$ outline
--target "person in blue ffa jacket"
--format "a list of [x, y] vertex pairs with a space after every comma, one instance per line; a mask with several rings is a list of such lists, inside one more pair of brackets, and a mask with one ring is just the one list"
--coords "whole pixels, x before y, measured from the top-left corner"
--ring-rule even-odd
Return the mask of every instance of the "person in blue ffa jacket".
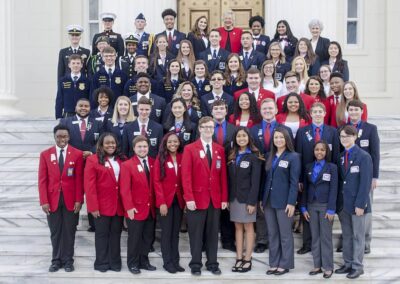
[[123, 140], [122, 147], [123, 151], [128, 157], [132, 157], [134, 153], [133, 152], [132, 141], [136, 136], [141, 135], [149, 139], [149, 155], [154, 158], [157, 156], [159, 148], [163, 135], [163, 129], [161, 125], [154, 121], [149, 118], [152, 105], [152, 103], [147, 97], [141, 97], [137, 103], [137, 108], [138, 116], [136, 120], [131, 123], [125, 125], [123, 131]]
[[133, 274], [140, 274], [142, 269], [150, 271], [155, 271], [156, 267], [151, 265], [148, 257], [154, 236], [155, 208], [154, 199], [153, 172], [154, 160], [148, 156], [149, 149], [148, 138], [139, 134], [132, 142], [132, 148], [135, 154], [132, 158], [122, 163], [120, 177], [120, 192], [128, 227], [127, 254], [127, 263], [129, 271]]
[[298, 184], [301, 171], [301, 164], [299, 155], [295, 153], [291, 138], [287, 130], [278, 126], [274, 131], [272, 137], [271, 152], [266, 163], [267, 176], [265, 186], [262, 195], [262, 204], [268, 229], [269, 247], [269, 262], [270, 268], [266, 274], [282, 275], [289, 272], [289, 269], [294, 269], [294, 241], [292, 233], [292, 226], [298, 190]]
[[[329, 160], [336, 164], [338, 160], [340, 151], [338, 134], [336, 129], [328, 125], [324, 124], [326, 113], [325, 105], [318, 102], [312, 105], [310, 112], [312, 120], [312, 124], [299, 129], [296, 136], [296, 150], [301, 156], [303, 174], [306, 166], [314, 160], [314, 146], [316, 142], [323, 141], [329, 145]], [[299, 254], [304, 254], [311, 251], [311, 235], [309, 223], [302, 219], [303, 225], [303, 246], [296, 252]], [[302, 174], [299, 181], [304, 182], [307, 176]], [[304, 196], [304, 192], [300, 194]]]
[[268, 59], [272, 60], [275, 65], [275, 75], [277, 80], [283, 82], [284, 78], [285, 78], [285, 74], [291, 70], [291, 66], [287, 59], [279, 42], [271, 42], [267, 55], [267, 59]]
[[241, 58], [237, 53], [231, 53], [227, 59], [227, 65], [224, 74], [226, 79], [226, 83], [223, 88], [225, 92], [233, 96], [235, 92], [244, 89], [248, 87], [246, 80], [246, 72], [244, 69]]
[[174, 132], [169, 132], [164, 137], [160, 146], [160, 150], [154, 165], [154, 175], [153, 175], [156, 206], [158, 208], [159, 220], [161, 228], [161, 247], [164, 269], [170, 273], [182, 272], [186, 270], [178, 264], [180, 259], [179, 252], [179, 234], [185, 203], [183, 197], [181, 169], [182, 153], [183, 148], [179, 138]]
[[253, 41], [253, 48], [257, 51], [261, 52], [264, 56], [265, 57], [268, 51], [269, 46], [270, 42], [270, 37], [266, 35], [261, 34], [264, 28], [265, 23], [264, 18], [258, 15], [254, 16], [249, 19], [249, 27], [251, 30]]
[[[380, 155], [380, 139], [378, 135], [378, 131], [376, 125], [363, 121], [362, 122], [362, 117], [364, 105], [361, 101], [357, 100], [353, 100], [348, 103], [347, 109], [349, 114], [350, 122], [348, 123], [352, 125], [357, 128], [358, 133], [356, 143], [360, 148], [369, 153], [372, 159], [373, 167], [372, 185], [370, 193], [370, 200], [372, 206], [373, 198], [373, 193], [377, 186], [377, 182], [379, 177]], [[372, 214], [366, 214], [366, 225], [365, 248], [365, 252], [366, 254], [370, 253], [370, 246], [372, 235]]]
[[354, 126], [346, 125], [341, 128], [339, 133], [341, 143], [345, 150], [341, 154], [338, 166], [339, 178], [339, 192], [337, 202], [337, 210], [342, 229], [343, 243], [343, 254], [344, 264], [334, 272], [338, 274], [347, 274], [346, 277], [350, 279], [355, 279], [364, 273], [363, 267], [363, 262], [365, 246], [366, 214], [371, 212], [371, 207], [369, 195], [371, 188], [373, 173], [373, 163], [370, 155], [356, 144], [357, 136], [357, 130]]
[[[252, 253], [255, 239], [254, 224], [256, 221], [256, 213], [259, 193], [260, 189], [261, 171], [263, 156], [256, 147], [247, 128], [241, 126], [235, 131], [232, 150], [229, 152], [227, 165], [228, 169], [228, 181], [230, 209], [230, 220], [235, 223], [236, 257], [236, 261], [232, 269], [233, 272], [247, 272], [251, 270], [252, 266]], [[245, 257], [243, 248], [244, 238], [246, 250]]]
[[102, 36], [97, 38], [96, 42], [96, 46], [99, 51], [99, 52], [95, 54], [91, 54], [90, 58], [89, 58], [87, 63], [88, 77], [92, 78], [94, 74], [100, 70], [100, 68], [104, 66], [103, 51], [106, 47], [110, 46], [108, 37], [104, 36]]
[[139, 13], [135, 20], [135, 27], [136, 29], [134, 35], [137, 39], [138, 40], [137, 55], [143, 55], [147, 57], [150, 56], [150, 52], [153, 44], [154, 39], [154, 35], [148, 33], [144, 31], [144, 29], [147, 24], [146, 20], [143, 14]]
[[79, 218], [79, 213], [83, 199], [83, 157], [82, 152], [68, 144], [70, 135], [70, 131], [68, 127], [61, 125], [54, 126], [53, 132], [56, 145], [40, 153], [40, 157], [38, 175], [38, 184], [40, 205], [43, 211], [47, 216], [47, 220], [51, 235], [52, 253], [52, 258], [49, 272], [56, 272], [62, 267], [68, 272], [72, 272], [74, 269], [73, 263], [75, 236], [77, 226]]
[[109, 41], [111, 47], [113, 47], [118, 55], [119, 56], [125, 55], [124, 54], [124, 42], [122, 37], [120, 33], [115, 33], [112, 29], [114, 24], [114, 20], [118, 17], [115, 14], [106, 12], [108, 13], [103, 13], [99, 16], [102, 20], [104, 31], [100, 33], [95, 34], [92, 41], [92, 54], [97, 54], [98, 50], [96, 44], [95, 44], [98, 38], [104, 36], [108, 37]]
[[224, 75], [222, 71], [216, 70], [211, 75], [210, 81], [212, 86], [212, 91], [201, 98], [201, 109], [203, 116], [210, 116], [212, 113], [212, 105], [214, 101], [219, 100], [224, 100], [228, 107], [227, 117], [233, 113], [233, 107], [234, 101], [232, 96], [228, 94], [223, 91], [223, 87], [225, 84], [225, 80]]
[[170, 61], [174, 59], [177, 56], [173, 54], [168, 50], [168, 44], [167, 39], [165, 35], [161, 34], [156, 37], [155, 42], [155, 47], [150, 57], [150, 72], [153, 78], [158, 80], [162, 80], [167, 74], [167, 72]]
[[71, 44], [69, 47], [64, 48], [59, 51], [58, 68], [57, 77], [59, 80], [71, 72], [71, 68], [69, 66], [69, 57], [74, 54], [80, 55], [83, 64], [82, 67], [82, 71], [87, 77], [87, 62], [89, 58], [90, 54], [90, 50], [82, 47], [79, 44], [81, 39], [81, 35], [83, 32], [83, 28], [79, 25], [67, 25], [67, 31], [69, 35], [69, 39]]
[[176, 13], [173, 9], [165, 9], [162, 13], [162, 17], [166, 30], [156, 35], [156, 39], [159, 35], [164, 35], [167, 39], [168, 47], [169, 51], [175, 56], [179, 53], [178, 52], [180, 45], [181, 40], [186, 39], [186, 34], [178, 31], [174, 27], [177, 14]]
[[241, 36], [241, 41], [242, 49], [239, 54], [242, 63], [245, 70], [246, 71], [253, 67], [254, 68], [260, 69], [261, 66], [265, 58], [265, 55], [258, 51], [253, 48], [253, 40], [251, 32], [247, 31], [244, 31]]
[[159, 95], [165, 99], [168, 104], [171, 101], [173, 96], [176, 92], [179, 86], [184, 80], [181, 75], [181, 72], [182, 68], [180, 63], [176, 59], [172, 59], [168, 64], [166, 77], [162, 80], [161, 80], [158, 88], [159, 90]]
[[121, 247], [120, 242], [123, 223], [124, 210], [121, 200], [119, 187], [120, 167], [124, 157], [121, 152], [116, 135], [109, 133], [103, 133], [98, 140], [96, 154], [89, 157], [86, 162], [84, 174], [84, 186], [86, 197], [88, 211], [94, 217], [96, 229], [95, 238], [96, 258], [94, 264], [94, 269], [103, 272], [110, 270], [118, 272], [121, 270]]
[[314, 150], [315, 161], [306, 165], [304, 169], [304, 182], [303, 180], [304, 189], [301, 202], [301, 211], [304, 217], [309, 224], [311, 230], [312, 240], [312, 252], [314, 264], [314, 269], [309, 272], [309, 275], [315, 275], [324, 272], [323, 277], [328, 278], [332, 277], [334, 267], [333, 258], [332, 231], [334, 217], [336, 209], [336, 203], [338, 188], [338, 174], [336, 164], [330, 162], [330, 146], [322, 140], [315, 143]]
[[95, 119], [103, 122], [104, 126], [105, 128], [108, 120], [110, 120], [113, 114], [113, 109], [110, 105], [110, 104], [113, 100], [113, 93], [111, 89], [107, 87], [103, 86], [93, 91], [93, 95], [94, 99], [98, 104], [98, 105], [97, 109], [92, 109], [90, 113], [90, 116], [94, 117]]
[[211, 74], [214, 70], [218, 70], [225, 71], [226, 65], [226, 61], [230, 53], [226, 50], [220, 47], [220, 42], [221, 38], [220, 33], [216, 28], [210, 31], [209, 39], [210, 41], [210, 47], [200, 53], [199, 58], [200, 59], [207, 63], [208, 70]]
[[288, 22], [285, 20], [281, 20], [277, 22], [276, 30], [273, 40], [272, 38], [272, 42], [279, 42], [280, 45], [288, 61], [290, 61], [294, 54], [298, 39], [294, 36], [292, 32]]
[[[127, 75], [118, 68], [115, 63], [116, 55], [115, 50], [111, 47], [106, 47], [103, 51], [103, 56], [105, 61], [105, 65], [97, 72], [94, 75], [92, 79], [92, 89], [94, 90], [102, 86], [106, 86], [112, 89], [114, 94], [114, 99], [116, 99], [123, 94], [124, 87], [127, 81]], [[110, 103], [113, 108], [115, 101], [113, 101]], [[97, 102], [93, 101], [93, 105], [97, 106]]]
[[211, 91], [211, 86], [208, 78], [209, 76], [207, 65], [203, 60], [196, 60], [194, 63], [194, 77], [191, 81], [195, 87], [197, 92], [198, 97], [200, 98]]
[[201, 17], [197, 18], [193, 26], [191, 31], [188, 34], [187, 38], [192, 44], [196, 60], [200, 59], [200, 53], [210, 47], [210, 43], [208, 39], [209, 33], [208, 17], [204, 16], [199, 16]]
[[186, 104], [184, 98], [176, 98], [171, 101], [170, 107], [171, 105], [171, 110], [164, 123], [164, 133], [173, 132], [179, 137], [182, 142], [183, 147], [184, 146], [190, 143], [195, 140], [196, 125], [191, 121], [188, 113]]
[[139, 115], [137, 109], [139, 100], [143, 97], [147, 98], [152, 104], [151, 108], [150, 119], [158, 123], [161, 123], [163, 115], [166, 105], [164, 98], [158, 96], [152, 93], [150, 89], [150, 76], [145, 73], [138, 74], [136, 84], [137, 94], [131, 96], [130, 99], [132, 103], [132, 107], [135, 115]]
[[117, 99], [112, 116], [109, 120], [106, 121], [106, 131], [114, 134], [117, 138], [119, 147], [121, 147], [122, 143], [122, 139], [125, 125], [133, 122], [136, 118], [134, 115], [133, 110], [131, 106], [131, 102], [129, 98], [125, 96], [121, 96]]
[[121, 70], [127, 75], [128, 79], [132, 79], [135, 74], [135, 68], [134, 64], [135, 60], [134, 60], [137, 54], [137, 50], [138, 40], [133, 36], [135, 35], [130, 34], [125, 38], [126, 52], [124, 55], [119, 56], [118, 61], [118, 65], [120, 69]]
[[90, 81], [82, 71], [82, 60], [80, 55], [76, 54], [69, 55], [69, 61], [68, 65], [72, 72], [59, 79], [58, 87], [55, 105], [55, 115], [56, 119], [67, 117], [75, 115], [75, 108], [76, 104], [79, 99], [84, 98], [89, 99], [90, 93]]
[[328, 49], [330, 41], [328, 38], [325, 38], [321, 36], [321, 32], [323, 31], [324, 27], [323, 23], [319, 20], [318, 19], [314, 19], [312, 20], [311, 20], [308, 26], [312, 37], [310, 40], [312, 45], [312, 47], [316, 55], [318, 55], [320, 62], [323, 62], [329, 59]]

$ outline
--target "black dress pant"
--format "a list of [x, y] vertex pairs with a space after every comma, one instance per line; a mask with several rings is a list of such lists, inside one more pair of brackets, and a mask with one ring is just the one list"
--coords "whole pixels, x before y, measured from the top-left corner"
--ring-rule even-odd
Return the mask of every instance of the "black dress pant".
[[73, 211], [69, 211], [66, 207], [64, 202], [63, 193], [60, 193], [58, 208], [55, 212], [50, 212], [50, 215], [47, 216], [48, 223], [51, 235], [52, 251], [52, 264], [56, 264], [60, 266], [66, 265], [73, 264], [74, 248], [76, 228], [79, 218], [79, 213], [75, 214]]
[[179, 253], [179, 235], [181, 222], [183, 211], [179, 206], [176, 195], [170, 208], [168, 208], [168, 212], [166, 216], [158, 216], [161, 229], [161, 249], [163, 261], [164, 265], [173, 264], [171, 265], [178, 266], [180, 258]]
[[141, 221], [137, 220], [133, 220], [127, 219], [128, 231], [127, 257], [127, 262], [128, 268], [135, 267], [139, 267], [148, 263], [149, 263], [148, 254], [149, 254], [151, 245], [154, 238], [154, 220], [150, 212], [147, 219]]
[[220, 224], [221, 234], [221, 240], [222, 244], [235, 244], [235, 227], [234, 223], [230, 221], [230, 214], [228, 210], [222, 210], [220, 214], [221, 214], [221, 221], [220, 219], [221, 225]]
[[95, 224], [96, 228], [95, 235], [95, 239], [96, 259], [94, 265], [95, 270], [109, 269], [116, 270], [121, 270], [121, 248], [120, 244], [123, 221], [123, 217], [119, 216], [101, 216], [94, 219]]
[[89, 227], [90, 227], [94, 229], [95, 229], [95, 223], [93, 215], [88, 212], [88, 219]]
[[218, 268], [219, 263], [217, 261], [218, 239], [219, 225], [221, 209], [214, 208], [211, 202], [208, 208], [203, 210], [197, 209], [193, 211], [188, 210], [187, 213], [188, 229], [190, 245], [190, 249], [192, 258], [189, 264], [190, 268], [202, 268], [202, 259], [203, 232], [205, 236], [205, 247], [207, 259], [206, 265], [207, 269], [211, 269]]

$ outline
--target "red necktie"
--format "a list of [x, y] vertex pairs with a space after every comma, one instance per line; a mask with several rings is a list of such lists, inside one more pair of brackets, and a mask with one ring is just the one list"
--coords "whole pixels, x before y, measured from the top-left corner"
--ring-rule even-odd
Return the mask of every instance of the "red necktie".
[[142, 124], [141, 131], [141, 135], [142, 135], [146, 137], [147, 137], [147, 133], [145, 127], [147, 126], [144, 124]]
[[316, 127], [315, 132], [315, 142], [319, 142], [321, 138], [320, 135], [320, 128], [318, 127]]
[[344, 160], [345, 171], [347, 171], [348, 165], [348, 159], [349, 153], [347, 150], [345, 153], [345, 162]]
[[223, 145], [224, 139], [223, 129], [222, 124], [218, 124], [217, 139], [217, 143], [221, 145]]
[[81, 119], [81, 125], [80, 130], [82, 142], [84, 140], [86, 132], [86, 123], [85, 119]]
[[172, 32], [169, 32], [168, 39], [168, 46], [171, 50], [172, 46]]
[[270, 131], [270, 123], [267, 123], [266, 126], [264, 133], [264, 146], [267, 152], [269, 151], [270, 141], [271, 136]]
[[335, 100], [335, 104], [336, 106], [339, 102], [339, 96], [335, 96], [334, 98]]

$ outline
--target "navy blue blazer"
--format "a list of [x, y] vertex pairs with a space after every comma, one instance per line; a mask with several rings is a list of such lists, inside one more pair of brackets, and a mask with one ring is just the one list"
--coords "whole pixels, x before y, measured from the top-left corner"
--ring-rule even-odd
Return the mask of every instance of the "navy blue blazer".
[[[123, 72], [127, 75], [128, 79], [128, 80], [133, 78], [135, 75], [136, 74], [135, 69], [134, 56], [131, 60], [129, 57], [129, 55], [123, 55], [125, 56], [120, 56], [118, 59], [118, 65], [120, 69]], [[137, 53], [136, 54], [137, 56]]]
[[95, 34], [92, 41], [92, 54], [96, 54], [100, 51], [97, 48], [96, 42], [99, 37], [103, 36], [107, 36], [109, 40], [109, 44], [115, 49], [118, 55], [119, 56], [123, 55], [125, 50], [124, 43], [124, 41], [120, 33], [115, 33], [115, 32], [111, 30], [109, 31], [104, 31], [100, 33]]
[[195, 125], [192, 121], [191, 125], [191, 129], [185, 129], [185, 125], [184, 127], [183, 125], [179, 132], [176, 132], [175, 130], [175, 126], [173, 126], [168, 129], [167, 130], [164, 126], [164, 134], [169, 133], [167, 132], [172, 132], [176, 133], [180, 140], [183, 146], [185, 146], [195, 141], [196, 139], [196, 134], [197, 130], [196, 123]]
[[[92, 79], [92, 85], [91, 90], [92, 92], [98, 88], [102, 86], [106, 86], [112, 89], [114, 96], [113, 101], [110, 102], [110, 106], [114, 107], [115, 102], [118, 97], [123, 95], [124, 87], [128, 79], [126, 74], [116, 66], [112, 75], [111, 78], [109, 76], [105, 66], [102, 66], [99, 71], [95, 73]], [[92, 108], [97, 107], [98, 103], [95, 101], [93, 96], [91, 100], [92, 104]]]
[[230, 53], [226, 50], [220, 47], [218, 52], [217, 54], [217, 58], [215, 59], [212, 58], [211, 48], [208, 48], [204, 51], [200, 53], [200, 59], [205, 61], [207, 65], [209, 73], [211, 73], [215, 70], [218, 70], [225, 71], [226, 67], [226, 62], [228, 57]]
[[[192, 122], [196, 125], [197, 125], [199, 120], [202, 117], [202, 113], [200, 109], [198, 110], [197, 110], [193, 108], [192, 109], [189, 114], [189, 117]], [[162, 121], [164, 124], [168, 116], [171, 111], [171, 103], [168, 103], [165, 108]]]
[[344, 160], [345, 151], [340, 154], [340, 161], [338, 166], [339, 176], [339, 192], [337, 202], [337, 212], [344, 210], [350, 214], [355, 214], [355, 207], [365, 209], [364, 213], [371, 213], [371, 208], [369, 194], [371, 189], [373, 169], [371, 156], [357, 145], [355, 145], [352, 150], [348, 163], [348, 169], [345, 171]]
[[[265, 57], [268, 52], [269, 47], [270, 43], [270, 37], [266, 35], [259, 35], [259, 36], [257, 39], [255, 46], [253, 46], [257, 51], [261, 52], [264, 56]], [[254, 40], [254, 37], [253, 38]]]
[[312, 180], [314, 162], [313, 162], [306, 165], [304, 172], [304, 190], [302, 195], [301, 206], [303, 207], [307, 207], [307, 203], [319, 202], [320, 203], [327, 203], [327, 210], [336, 211], [336, 205], [338, 190], [338, 173], [336, 164], [326, 162], [316, 179], [314, 183]]
[[319, 76], [319, 72], [320, 66], [321, 66], [319, 57], [317, 56], [315, 59], [314, 63], [308, 66], [308, 75], [311, 76]]
[[232, 96], [234, 96], [235, 92], [249, 87], [246, 81], [242, 82], [237, 82], [236, 77], [233, 83], [231, 78], [226, 78], [227, 82], [224, 86], [223, 89], [224, 91]]
[[196, 60], [200, 59], [200, 53], [204, 51], [208, 48], [210, 47], [210, 41], [208, 41], [207, 47], [202, 38], [199, 38], [195, 36], [192, 32], [189, 32], [187, 38], [192, 44]]
[[[152, 120], [158, 123], [162, 123], [163, 113], [165, 109], [166, 105], [166, 104], [165, 100], [161, 97], [151, 93], [150, 95], [150, 99], [152, 102], [152, 106], [150, 116], [150, 120]], [[137, 94], [136, 94], [132, 96], [131, 95], [130, 99], [132, 103], [132, 106], [135, 116], [138, 116], [137, 107]]]
[[369, 153], [372, 159], [373, 165], [373, 178], [379, 179], [380, 154], [380, 140], [377, 129], [376, 125], [367, 122], [361, 121], [358, 128], [358, 137], [356, 143], [360, 148]]
[[172, 102], [171, 101], [179, 86], [182, 82], [182, 80], [178, 80], [175, 82], [171, 81], [171, 85], [166, 82], [166, 79], [159, 81], [158, 89], [159, 91], [159, 96], [165, 99], [166, 103]]
[[[314, 161], [315, 160], [314, 153], [315, 137], [314, 137], [312, 125], [308, 125], [299, 129], [297, 133], [295, 141], [296, 146], [296, 150], [301, 156], [302, 165], [303, 173], [306, 165]], [[331, 153], [330, 161], [336, 164], [338, 160], [340, 152], [340, 144], [337, 130], [334, 128], [325, 124], [324, 123], [321, 139], [328, 143]], [[306, 178], [303, 174], [300, 179], [302, 181]]]
[[249, 58], [247, 62], [246, 63], [245, 57], [245, 53], [242, 49], [241, 52], [240, 51], [239, 56], [245, 70], [246, 71], [248, 70], [252, 67], [259, 69], [261, 68], [262, 64], [265, 60], [265, 55], [262, 53], [253, 49], [252, 48], [252, 52], [249, 54]]
[[[122, 150], [122, 148], [123, 132], [125, 128], [122, 129], [122, 133], [121, 134], [121, 129], [119, 128], [118, 123], [113, 124], [111, 120], [107, 120], [105, 124], [106, 126], [106, 131], [109, 132], [114, 133], [117, 137], [120, 149]], [[127, 122], [129, 123], [125, 123], [124, 126], [130, 123], [133, 123], [131, 122]]]
[[191, 81], [194, 85], [196, 89], [197, 93], [199, 99], [206, 94], [212, 91], [212, 87], [208, 79], [204, 79], [201, 88], [200, 87], [198, 84], [198, 83], [194, 77]]
[[[343, 78], [345, 82], [349, 80], [349, 73], [348, 62], [345, 60], [341, 60], [340, 62], [336, 61], [332, 71], [332, 73], [335, 72], [340, 72], [343, 76]], [[329, 60], [327, 60], [323, 62], [322, 61], [321, 65], [329, 65]]]
[[278, 159], [276, 169], [272, 168], [268, 171], [264, 188], [262, 202], [263, 206], [265, 207], [269, 199], [272, 208], [279, 209], [285, 209], [288, 204], [292, 205], [296, 205], [298, 190], [299, 177], [301, 172], [300, 156], [295, 152], [284, 151]]
[[[124, 91], [123, 92], [125, 96], [130, 97], [137, 94], [136, 81], [137, 83], [137, 76], [136, 74], [133, 78], [127, 81], [124, 87]], [[159, 82], [156, 80], [152, 78], [150, 78], [151, 86], [151, 93], [159, 95]]]
[[97, 120], [93, 117], [89, 116], [87, 126], [86, 133], [84, 138], [82, 141], [81, 134], [79, 125], [79, 121], [76, 115], [64, 118], [60, 120], [60, 124], [65, 126], [69, 128], [70, 132], [70, 137], [69, 144], [74, 147], [82, 151], [91, 151], [92, 153], [96, 153], [96, 144], [98, 139], [103, 132], [103, 122]]
[[79, 99], [83, 98], [90, 99], [90, 81], [82, 72], [80, 77], [74, 85], [73, 79], [72, 79], [70, 73], [59, 80], [56, 98], [55, 109], [55, 115], [56, 119], [63, 117], [63, 113], [68, 112], [75, 112], [76, 103]]
[[95, 118], [95, 120], [100, 121], [103, 123], [103, 128], [105, 132], [107, 128], [107, 122], [112, 119], [113, 113], [113, 108], [109, 106], [106, 112], [103, 117], [99, 112], [98, 109], [92, 109], [90, 112], [90, 116]]
[[[134, 155], [132, 141], [136, 136], [141, 135], [141, 132], [138, 120], [134, 120], [136, 121], [129, 123], [124, 126], [122, 138], [122, 150], [125, 155], [130, 158]], [[147, 131], [147, 135], [149, 142], [149, 154], [152, 158], [156, 158], [163, 136], [163, 128], [159, 123], [155, 122], [150, 119], [148, 123]]]
[[284, 63], [280, 63], [278, 62], [277, 66], [276, 64], [276, 68], [275, 75], [276, 79], [282, 82], [284, 81], [285, 74], [291, 70], [291, 66], [290, 63], [286, 62]]
[[[232, 142], [234, 138], [234, 134], [236, 130], [236, 126], [230, 123], [226, 120], [225, 119], [226, 125], [226, 132], [224, 138], [223, 145], [225, 152], [225, 154], [226, 158], [227, 158], [229, 154], [232, 147]], [[215, 131], [214, 130], [213, 138], [212, 136], [214, 142], [217, 142], [217, 139]]]
[[153, 44], [152, 40], [154, 39], [152, 37], [149, 33], [145, 32], [144, 31], [137, 45], [137, 49], [136, 51], [137, 55], [143, 55], [147, 57], [149, 57], [149, 49], [150, 49], [152, 44]]
[[[211, 108], [214, 101], [214, 96], [212, 92], [211, 92], [201, 97], [201, 109], [203, 116], [212, 116], [212, 108]], [[227, 119], [233, 112], [234, 104], [234, 100], [232, 96], [224, 92], [221, 96], [221, 100], [224, 100], [228, 106], [228, 110]]]
[[[330, 41], [328, 38], [320, 37], [319, 37], [315, 51], [315, 52], [318, 56], [320, 60], [320, 62], [323, 62], [329, 60], [328, 48], [329, 48]], [[311, 39], [310, 40], [311, 42]]]
[[167, 52], [164, 65], [162, 62], [159, 54], [153, 54], [150, 56], [149, 71], [154, 79], [158, 80], [162, 80], [167, 74], [168, 65], [171, 60], [175, 59], [176, 55], [173, 54], [169, 52]]
[[[60, 79], [69, 74], [70, 74], [71, 70], [68, 66], [69, 56], [73, 54], [74, 54], [71, 46], [64, 48], [59, 51], [58, 65], [57, 74], [57, 78]], [[77, 54], [81, 55], [82, 60], [83, 64], [81, 72], [86, 75], [87, 75], [87, 63], [90, 56], [90, 50], [79, 46], [77, 50]]]
[[[287, 44], [284, 48], [284, 54], [286, 55], [286, 59], [287, 61], [291, 61], [295, 51], [298, 40], [297, 38], [293, 36], [292, 38], [288, 38]], [[278, 38], [273, 38], [271, 42], [279, 42], [279, 43], [283, 40], [281, 40], [278, 35]]]
[[[169, 51], [176, 57], [178, 54], [180, 46], [180, 42], [185, 39], [186, 39], [186, 34], [178, 31], [179, 30], [174, 29], [174, 31], [172, 41], [172, 47]], [[160, 32], [162, 33], [157, 34], [155, 38], [157, 38], [157, 36], [162, 34], [166, 36], [168, 42], [168, 37], [166, 31]]]

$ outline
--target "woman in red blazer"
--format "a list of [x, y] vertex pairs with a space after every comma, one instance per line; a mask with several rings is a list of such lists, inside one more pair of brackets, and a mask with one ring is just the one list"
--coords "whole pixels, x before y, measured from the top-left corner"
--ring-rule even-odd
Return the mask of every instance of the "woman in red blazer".
[[86, 163], [84, 174], [84, 186], [86, 197], [88, 212], [93, 215], [96, 229], [95, 234], [96, 259], [94, 265], [94, 269], [103, 272], [108, 270], [121, 271], [121, 262], [120, 243], [123, 220], [123, 209], [120, 197], [119, 187], [118, 183], [121, 163], [124, 158], [119, 149], [118, 144], [118, 139], [114, 133], [103, 133], [100, 137], [97, 143], [96, 154], [88, 157]]
[[243, 92], [245, 93], [240, 94], [238, 98], [235, 102], [234, 109], [234, 113], [229, 116], [229, 123], [230, 123], [236, 126], [244, 126], [250, 129], [254, 125], [259, 123], [261, 120], [261, 118], [255, 97], [250, 95], [248, 92]]
[[170, 273], [182, 272], [185, 270], [179, 264], [179, 234], [182, 216], [185, 205], [182, 188], [181, 177], [182, 144], [175, 132], [169, 132], [164, 137], [161, 144], [158, 156], [154, 165], [154, 175], [153, 175], [156, 204], [160, 215], [159, 219], [161, 230], [161, 249], [164, 265], [164, 269]]
[[242, 29], [240, 28], [234, 27], [235, 21], [235, 14], [230, 10], [229, 10], [224, 13], [223, 18], [223, 27], [219, 27], [218, 29], [220, 33], [221, 37], [220, 46], [225, 49], [231, 53], [239, 53], [241, 49], [241, 41]]
[[283, 112], [276, 116], [276, 122], [283, 124], [288, 127], [291, 128], [294, 138], [296, 137], [297, 130], [302, 127], [309, 125], [311, 121], [303, 101], [299, 95], [295, 93], [289, 93], [286, 97], [283, 106]]
[[121, 192], [121, 196], [128, 227], [127, 262], [128, 267], [131, 273], [135, 274], [139, 274], [141, 269], [152, 271], [156, 270], [156, 267], [152, 266], [149, 261], [148, 256], [154, 237], [154, 225], [155, 215], [154, 200], [153, 185], [151, 181], [151, 177], [153, 173], [153, 168], [154, 160], [148, 156], [149, 146], [148, 140], [145, 136], [139, 135], [133, 139], [132, 147], [135, 155], [130, 159], [121, 164], [121, 170], [120, 184]]
[[319, 102], [323, 103], [326, 109], [326, 114], [324, 123], [329, 125], [329, 119], [331, 115], [331, 105], [326, 96], [322, 79], [318, 76], [311, 76], [307, 81], [304, 93], [314, 98], [315, 102]]

